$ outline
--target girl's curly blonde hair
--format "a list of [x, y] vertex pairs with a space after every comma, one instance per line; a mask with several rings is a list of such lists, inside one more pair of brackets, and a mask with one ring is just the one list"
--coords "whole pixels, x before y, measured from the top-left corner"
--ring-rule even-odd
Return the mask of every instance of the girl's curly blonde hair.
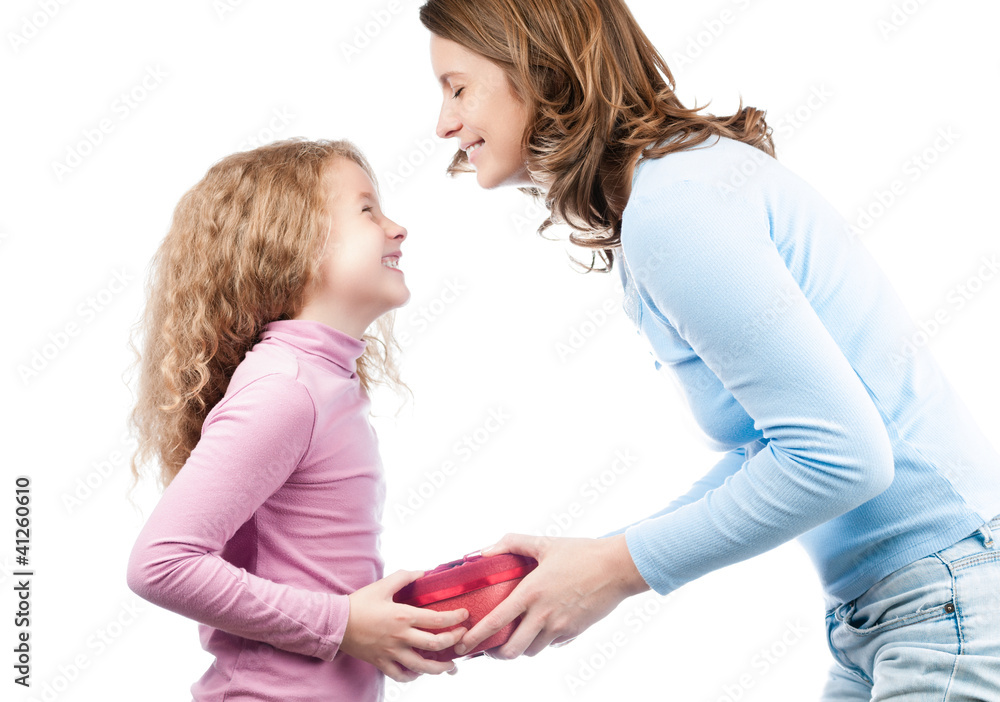
[[[290, 139], [224, 158], [211, 167], [203, 179], [183, 196], [174, 212], [172, 224], [152, 262], [146, 286], [147, 307], [133, 330], [132, 346], [138, 371], [137, 399], [129, 420], [138, 443], [130, 465], [135, 481], [151, 458], [159, 464], [158, 479], [163, 488], [176, 476], [197, 443], [205, 417], [224, 394], [232, 374], [268, 323], [297, 316], [314, 281], [319, 281], [319, 268], [330, 225], [325, 203], [324, 172], [335, 159], [352, 159], [376, 182], [372, 168], [358, 148], [346, 141]], [[356, 367], [361, 384], [367, 392], [376, 383], [401, 387], [396, 360], [397, 344], [392, 333], [393, 315], [381, 316]]]

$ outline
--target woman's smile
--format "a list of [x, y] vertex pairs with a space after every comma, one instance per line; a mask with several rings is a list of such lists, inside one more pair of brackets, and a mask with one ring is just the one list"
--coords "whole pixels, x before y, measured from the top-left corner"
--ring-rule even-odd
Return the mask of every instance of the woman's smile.
[[466, 153], [471, 163], [475, 164], [475, 156], [479, 151], [486, 143], [482, 140], [474, 143], [467, 147], [463, 147], [463, 149]]
[[458, 139], [459, 147], [476, 170], [478, 184], [489, 190], [502, 185], [526, 185], [531, 183], [527, 168], [523, 139], [528, 123], [528, 111], [523, 101], [515, 94], [503, 69], [491, 61], [448, 39], [432, 35], [431, 42], [432, 63], [442, 91], [442, 103], [436, 132], [441, 139]]

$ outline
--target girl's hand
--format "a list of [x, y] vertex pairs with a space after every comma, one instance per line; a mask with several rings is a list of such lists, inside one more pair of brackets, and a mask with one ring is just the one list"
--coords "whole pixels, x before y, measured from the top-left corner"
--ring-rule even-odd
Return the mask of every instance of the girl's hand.
[[398, 571], [392, 575], [349, 594], [350, 613], [340, 651], [370, 663], [397, 682], [410, 682], [423, 673], [437, 674], [456, 671], [455, 663], [427, 660], [412, 649], [418, 648], [430, 651], [440, 651], [452, 646], [467, 632], [461, 627], [447, 632], [436, 634], [418, 629], [440, 629], [459, 624], [469, 617], [465, 609], [440, 612], [394, 603], [392, 597], [401, 588], [422, 575], [423, 571]]
[[550, 644], [566, 643], [611, 612], [626, 597], [649, 590], [634, 564], [628, 551], [624, 534], [603, 539], [554, 538], [508, 534], [501, 541], [482, 552], [486, 556], [509, 552], [534, 557], [540, 564], [520, 582], [509, 596], [470, 630], [455, 649], [459, 654], [472, 649], [523, 613], [522, 620], [507, 643], [490, 651], [493, 658], [512, 659], [524, 653], [532, 657]]

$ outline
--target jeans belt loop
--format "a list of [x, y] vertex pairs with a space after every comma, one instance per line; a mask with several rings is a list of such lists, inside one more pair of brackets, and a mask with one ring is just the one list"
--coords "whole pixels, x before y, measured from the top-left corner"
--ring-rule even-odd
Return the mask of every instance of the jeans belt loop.
[[988, 548], [992, 549], [995, 548], [994, 536], [989, 524], [984, 524], [979, 528], [979, 532], [982, 534], [984, 541], [984, 545]]

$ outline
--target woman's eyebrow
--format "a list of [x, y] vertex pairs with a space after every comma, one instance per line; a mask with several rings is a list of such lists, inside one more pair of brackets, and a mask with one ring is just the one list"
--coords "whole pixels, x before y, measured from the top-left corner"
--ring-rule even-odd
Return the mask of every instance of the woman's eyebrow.
[[463, 73], [456, 71], [448, 72], [441, 75], [439, 79], [440, 83], [443, 85], [453, 77], [458, 76], [464, 75]]

